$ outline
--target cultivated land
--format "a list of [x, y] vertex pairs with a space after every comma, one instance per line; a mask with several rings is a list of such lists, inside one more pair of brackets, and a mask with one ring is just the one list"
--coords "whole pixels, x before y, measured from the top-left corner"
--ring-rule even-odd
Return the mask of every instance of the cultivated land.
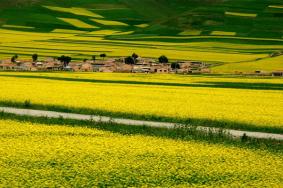
[[122, 118], [183, 124], [171, 129], [141, 126], [127, 126], [110, 122], [103, 122], [86, 121], [57, 118], [19, 116], [0, 112], [0, 187], [250, 187], [283, 187], [283, 141], [275, 140], [254, 139], [244, 135], [240, 138], [233, 138], [222, 131], [217, 132], [201, 131], [195, 127], [201, 126], [270, 133], [283, 134], [283, 78], [237, 76], [224, 73], [283, 70], [283, 56], [271, 57], [274, 52], [283, 51], [283, 5], [281, 0], [141, 0], [0, 0], [0, 60], [9, 59], [17, 53], [21, 59], [31, 59], [31, 55], [37, 53], [40, 61], [47, 57], [70, 56], [77, 62], [104, 53], [109, 57], [118, 57], [127, 56], [135, 52], [140, 56], [154, 58], [165, 55], [172, 61], [179, 60], [196, 60], [211, 64], [212, 74], [208, 75], [148, 74], [140, 74], [37, 72], [0, 72], [0, 106], [30, 109], [36, 109]]
[[182, 138], [178, 132], [168, 134], [168, 131], [158, 130], [154, 131], [143, 128], [128, 128], [116, 125], [106, 125], [57, 120], [23, 118], [12, 116], [1, 115], [0, 126], [0, 165], [0, 181], [2, 186], [21, 187], [40, 186], [53, 187], [61, 186], [68, 187], [91, 187], [95, 186], [102, 187], [110, 186], [121, 187], [127, 186], [134, 187], [146, 186], [153, 187], [157, 186], [168, 187], [216, 187], [220, 186], [235, 187], [279, 187], [283, 185], [282, 172], [283, 166], [282, 153], [262, 148], [258, 149], [241, 145], [222, 144], [211, 141], [194, 140], [189, 136]]
[[282, 57], [270, 58], [270, 53], [283, 49], [283, 29], [282, 20], [283, 12], [281, 0], [263, 1], [259, 2], [255, 0], [247, 1], [243, 0], [215, 1], [175, 0], [177, 1], [162, 0], [158, 2], [151, 0], [142, 1], [134, 0], [124, 0], [120, 1], [114, 0], [104, 1], [100, 0], [62, 1], [8, 1], [0, 0], [0, 40], [0, 58], [9, 58], [16, 53], [23, 57], [30, 57], [34, 52], [44, 56], [50, 56], [69, 55], [76, 59], [88, 58], [95, 54], [106, 53], [110, 56], [126, 56], [135, 52], [145, 57], [159, 57], [162, 53], [172, 60], [178, 59], [183, 60], [198, 60], [208, 62], [215, 66], [212, 70], [219, 73], [240, 71], [245, 72], [253, 72], [257, 70], [273, 71], [282, 69]]
[[268, 78], [257, 78], [222, 76], [200, 76], [166, 75], [123, 74], [83, 73], [0, 73], [1, 80], [0, 95], [0, 103], [5, 106], [26, 107], [59, 111], [91, 114], [147, 120], [178, 122], [186, 123], [194, 125], [218, 127], [258, 131], [263, 131], [275, 133], [283, 133], [283, 121], [282, 117], [283, 105], [282, 79]]

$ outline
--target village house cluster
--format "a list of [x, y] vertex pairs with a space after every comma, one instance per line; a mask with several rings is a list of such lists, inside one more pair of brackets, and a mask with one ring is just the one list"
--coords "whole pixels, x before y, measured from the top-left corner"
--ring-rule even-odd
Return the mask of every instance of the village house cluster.
[[19, 60], [12, 60], [10, 59], [0, 60], [0, 70], [3, 71], [63, 71], [86, 72], [105, 72], [112, 73], [110, 72], [129, 73], [175, 73], [190, 74], [209, 73], [210, 71], [209, 67], [206, 63], [193, 61], [179, 61], [172, 63], [164, 62], [166, 63], [160, 63], [157, 59], [145, 58], [140, 57], [136, 58], [134, 63], [127, 63], [126, 58], [123, 57], [119, 58], [110, 58], [103, 60], [85, 60], [80, 62], [78, 61], [73, 61], [66, 64], [56, 58], [47, 58], [43, 61]]

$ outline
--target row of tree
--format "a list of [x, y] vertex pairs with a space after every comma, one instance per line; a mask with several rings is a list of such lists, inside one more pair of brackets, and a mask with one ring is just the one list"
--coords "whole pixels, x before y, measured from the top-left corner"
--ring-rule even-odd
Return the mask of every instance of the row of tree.
[[[135, 53], [133, 53], [132, 56], [129, 56], [125, 58], [125, 63], [128, 64], [136, 64], [137, 62], [137, 60], [139, 56]], [[159, 63], [168, 63], [169, 61], [169, 59], [165, 56], [163, 55], [158, 58]]]
[[[17, 60], [19, 56], [16, 54], [15, 55], [11, 57], [11, 61], [12, 63], [16, 63], [16, 59]], [[38, 60], [38, 54], [33, 54], [32, 57], [32, 61], [35, 62]]]
[[[139, 54], [133, 53], [132, 56], [129, 56], [125, 58], [125, 63], [128, 64], [133, 65], [138, 63]], [[73, 59], [69, 56], [62, 55], [62, 56], [55, 58], [62, 63], [64, 67], [67, 67], [72, 60]], [[159, 63], [168, 63], [169, 61], [169, 59], [165, 56], [163, 55], [158, 58]], [[38, 58], [38, 54], [33, 54], [32, 56], [32, 60], [33, 62], [37, 62]], [[18, 55], [15, 55], [11, 57], [11, 62], [16, 63], [17, 58], [18, 60]], [[103, 54], [98, 55], [104, 60], [107, 56], [104, 52]], [[96, 60], [96, 55], [93, 55], [91, 59], [94, 63]], [[84, 59], [84, 63], [85, 62], [89, 59]]]

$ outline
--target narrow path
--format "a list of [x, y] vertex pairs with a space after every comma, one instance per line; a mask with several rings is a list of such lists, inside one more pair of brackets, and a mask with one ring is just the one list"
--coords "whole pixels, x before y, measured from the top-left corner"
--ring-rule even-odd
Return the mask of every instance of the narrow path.
[[[171, 129], [175, 128], [179, 126], [185, 126], [181, 124], [170, 123], [164, 122], [158, 122], [148, 121], [136, 120], [116, 118], [101, 116], [86, 115], [70, 113], [66, 113], [50, 111], [36, 110], [26, 109], [22, 109], [6, 107], [0, 107], [0, 111], [6, 113], [14, 114], [17, 115], [37, 117], [59, 118], [61, 117], [66, 119], [83, 120], [91, 120], [97, 122], [106, 122], [104, 123], [111, 122], [124, 125], [135, 126], [145, 126]], [[278, 134], [258, 132], [247, 131], [243, 131], [228, 129], [224, 129], [207, 127], [203, 126], [204, 127], [197, 127], [197, 130], [204, 131], [212, 131], [217, 133], [218, 132], [222, 130], [226, 133], [231, 135], [235, 137], [240, 137], [244, 135], [245, 133], [248, 137], [255, 138], [264, 139], [268, 139], [283, 140], [283, 134]]]

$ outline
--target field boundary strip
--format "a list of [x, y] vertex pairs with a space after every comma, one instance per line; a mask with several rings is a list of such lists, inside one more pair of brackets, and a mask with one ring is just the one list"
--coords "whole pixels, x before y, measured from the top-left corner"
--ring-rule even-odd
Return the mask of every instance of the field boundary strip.
[[[41, 117], [54, 118], [60, 118], [78, 120], [90, 121], [108, 123], [110, 122], [120, 124], [132, 126], [144, 126], [158, 128], [163, 128], [172, 129], [189, 125], [165, 122], [161, 122], [147, 121], [127, 119], [107, 117], [105, 116], [83, 115], [84, 114], [67, 113], [51, 111], [37, 110], [27, 109], [23, 109], [7, 107], [0, 107], [0, 112], [6, 113], [23, 116]], [[245, 135], [252, 138], [261, 139], [266, 139], [283, 140], [283, 134], [278, 134], [259, 132], [245, 131], [229, 129], [214, 128], [212, 127], [199, 126], [195, 128], [199, 131], [208, 132], [212, 132], [216, 133], [223, 132], [237, 138], [241, 137]]]

